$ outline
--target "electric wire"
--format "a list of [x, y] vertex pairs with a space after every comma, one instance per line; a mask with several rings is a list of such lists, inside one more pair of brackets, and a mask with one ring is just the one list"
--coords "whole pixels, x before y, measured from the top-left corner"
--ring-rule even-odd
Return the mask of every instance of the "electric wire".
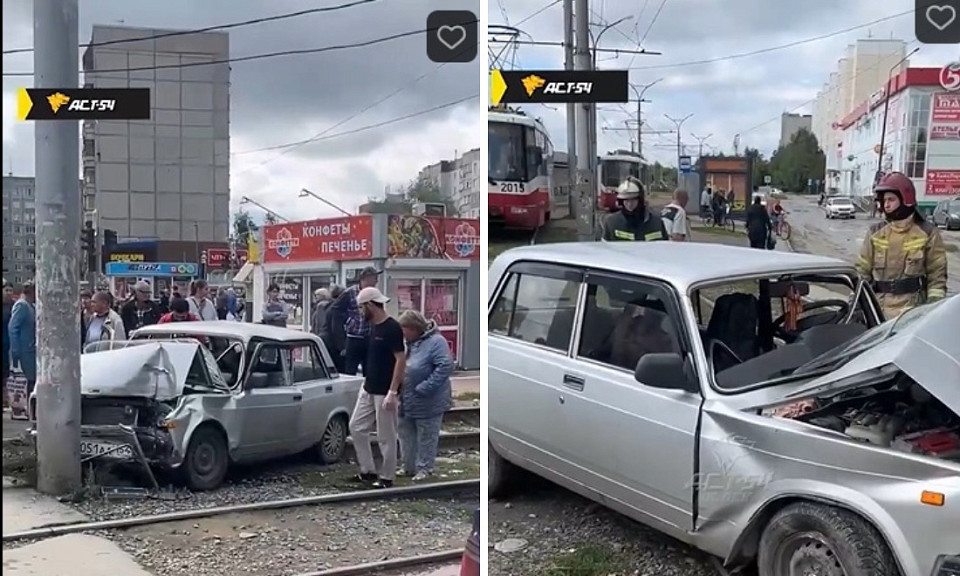
[[[439, 26], [435, 28], [427, 28], [404, 32], [353, 43], [328, 46], [317, 48], [288, 50], [238, 57], [226, 58], [204, 62], [191, 62], [128, 68], [106, 69], [97, 69], [88, 71], [96, 74], [155, 70], [238, 63], [280, 57], [323, 53], [368, 47], [385, 43], [404, 38], [421, 35], [439, 30]], [[33, 76], [34, 72], [3, 72], [3, 77], [24, 76]], [[473, 24], [479, 20], [472, 20], [463, 24]]]
[[[319, 8], [308, 9], [225, 24], [185, 30], [178, 30], [125, 39], [120, 39], [89, 43], [80, 45], [80, 48], [99, 47], [134, 42], [145, 41], [224, 30], [290, 19], [314, 14], [338, 11], [378, 1], [379, 0], [356, 0], [342, 4]], [[3, 50], [2, 55], [9, 55], [34, 52], [34, 48], [22, 48], [18, 49]]]

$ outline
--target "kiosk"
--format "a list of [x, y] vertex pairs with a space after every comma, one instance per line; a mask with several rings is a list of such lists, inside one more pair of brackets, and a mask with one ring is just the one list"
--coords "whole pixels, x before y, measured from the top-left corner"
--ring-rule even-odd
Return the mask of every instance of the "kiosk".
[[386, 306], [391, 315], [396, 316], [405, 309], [415, 309], [437, 324], [439, 331], [448, 340], [457, 365], [463, 369], [478, 369], [480, 362], [480, 310], [482, 306], [480, 283], [479, 220], [423, 216], [372, 214], [277, 224], [264, 227], [261, 244], [262, 278], [254, 278], [253, 289], [254, 321], [259, 320], [266, 286], [275, 282], [281, 289], [281, 298], [293, 307], [295, 328], [308, 329], [315, 290], [336, 284], [344, 287], [354, 284], [360, 271], [369, 265], [383, 271], [379, 287], [392, 301]]

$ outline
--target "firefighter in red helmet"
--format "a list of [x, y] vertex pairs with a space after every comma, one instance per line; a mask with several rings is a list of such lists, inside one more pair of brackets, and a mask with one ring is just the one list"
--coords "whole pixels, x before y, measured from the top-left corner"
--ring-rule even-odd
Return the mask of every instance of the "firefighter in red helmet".
[[938, 229], [917, 211], [916, 192], [913, 182], [903, 173], [891, 172], [881, 178], [875, 188], [876, 199], [881, 204], [885, 221], [871, 225], [861, 248], [856, 267], [863, 278], [870, 283], [879, 298], [886, 318], [891, 319], [920, 304], [941, 299], [946, 296], [947, 262], [945, 246]]

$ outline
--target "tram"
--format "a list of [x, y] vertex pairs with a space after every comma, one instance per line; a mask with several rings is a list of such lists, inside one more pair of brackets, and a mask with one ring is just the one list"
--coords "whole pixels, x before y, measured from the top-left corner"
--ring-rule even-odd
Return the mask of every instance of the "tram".
[[547, 130], [539, 120], [526, 115], [521, 111], [500, 106], [490, 108], [488, 112], [488, 187], [489, 221], [511, 229], [536, 230], [543, 226], [550, 220], [555, 200], [553, 177], [553, 147]]
[[607, 153], [599, 159], [599, 177], [598, 208], [611, 212], [618, 210], [617, 197], [617, 189], [622, 182], [631, 176], [635, 177], [645, 182], [645, 168], [642, 156], [637, 153], [624, 150], [619, 150]]

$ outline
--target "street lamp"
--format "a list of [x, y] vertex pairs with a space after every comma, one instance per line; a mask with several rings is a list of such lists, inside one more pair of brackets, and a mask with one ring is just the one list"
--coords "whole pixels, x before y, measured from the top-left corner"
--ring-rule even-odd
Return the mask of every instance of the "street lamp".
[[637, 100], [637, 120], [638, 124], [637, 129], [637, 151], [642, 157], [642, 103], [650, 101], [644, 100], [644, 93], [651, 87], [663, 80], [663, 78], [660, 78], [648, 84], [639, 86], [633, 84], [629, 84], [636, 96]]
[[[596, 165], [598, 153], [598, 137], [596, 123], [596, 104], [588, 104], [589, 112], [588, 116], [589, 122], [590, 166], [592, 171], [596, 173]], [[597, 70], [597, 58], [600, 40], [607, 31], [624, 22], [632, 19], [633, 15], [628, 15], [612, 22], [603, 27], [593, 40], [593, 50], [591, 56], [592, 70]], [[592, 31], [588, 28], [588, 31], [592, 37]]]
[[677, 169], [677, 184], [680, 185], [680, 159], [682, 155], [681, 128], [683, 123], [695, 114], [692, 113], [680, 119], [676, 119], [666, 114], [663, 115], [669, 120], [675, 124], [677, 136], [677, 158], [678, 162]]
[[700, 157], [702, 157], [703, 153], [703, 149], [706, 141], [710, 139], [713, 135], [712, 133], [702, 137], [698, 136], [695, 134], [691, 133], [691, 135], [694, 139], [698, 141], [699, 145], [698, 152], [698, 162]]
[[309, 196], [314, 198], [331, 207], [348, 217], [353, 215], [339, 206], [323, 198], [317, 194], [307, 189], [304, 188], [300, 190], [299, 198], [303, 198]]
[[277, 219], [285, 222], [289, 222], [290, 220], [280, 215], [274, 211], [255, 201], [246, 196], [242, 196], [239, 203], [241, 205], [248, 204], [252, 204], [268, 214], [272, 215]]
[[879, 146], [878, 160], [877, 173], [876, 171], [874, 186], [878, 184], [883, 171], [883, 161], [885, 149], [885, 139], [890, 96], [890, 77], [893, 73], [893, 70], [897, 68], [914, 54], [919, 51], [920, 47], [917, 47], [891, 67], [884, 86], [884, 107], [881, 134], [881, 138]]

